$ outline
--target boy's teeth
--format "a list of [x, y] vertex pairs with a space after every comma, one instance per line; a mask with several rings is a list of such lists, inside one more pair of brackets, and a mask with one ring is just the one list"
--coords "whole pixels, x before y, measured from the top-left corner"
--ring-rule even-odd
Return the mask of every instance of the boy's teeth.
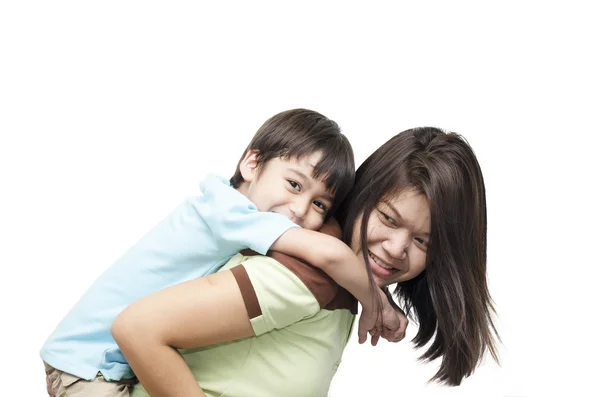
[[394, 268], [387, 266], [381, 263], [373, 254], [369, 253], [369, 256], [380, 266], [385, 269], [390, 270], [394, 270]]

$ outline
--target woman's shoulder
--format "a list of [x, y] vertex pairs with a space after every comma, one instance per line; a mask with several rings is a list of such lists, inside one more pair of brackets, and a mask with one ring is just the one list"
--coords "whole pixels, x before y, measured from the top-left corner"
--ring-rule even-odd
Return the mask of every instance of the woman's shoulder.
[[300, 259], [275, 251], [268, 251], [267, 256], [273, 259], [294, 274], [311, 292], [318, 302], [321, 309], [335, 310], [336, 309], [349, 309], [354, 315], [356, 312], [356, 299], [340, 286], [330, 277], [320, 269]]

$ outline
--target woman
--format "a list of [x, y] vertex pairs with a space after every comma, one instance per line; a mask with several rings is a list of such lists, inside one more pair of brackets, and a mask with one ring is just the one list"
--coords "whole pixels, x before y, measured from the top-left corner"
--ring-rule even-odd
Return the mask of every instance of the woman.
[[[200, 385], [209, 396], [325, 395], [347, 341], [356, 307], [354, 300], [317, 271], [292, 258], [274, 254], [272, 258], [249, 256], [245, 252], [233, 258], [223, 271], [207, 278], [184, 283], [143, 299], [123, 312], [113, 326], [114, 336], [141, 382], [153, 396], [203, 396]], [[433, 343], [423, 356], [427, 361], [442, 357], [440, 368], [433, 378], [450, 385], [457, 385], [473, 372], [487, 350], [497, 359], [495, 344], [496, 331], [492, 319], [493, 308], [486, 281], [486, 208], [484, 183], [476, 157], [469, 146], [460, 136], [433, 128], [418, 128], [400, 133], [378, 149], [358, 169], [354, 188], [342, 206], [337, 217], [343, 229], [343, 240], [367, 267], [370, 276], [381, 289], [396, 283], [395, 293], [406, 313], [417, 320], [420, 328], [413, 343], [422, 348], [433, 338]], [[183, 351], [182, 358], [174, 348], [199, 348]], [[139, 384], [133, 395], [145, 395]]]
[[[397, 284], [394, 293], [402, 304], [404, 311], [415, 319], [420, 327], [414, 341], [416, 347], [423, 347], [435, 336], [433, 343], [421, 357], [429, 361], [442, 357], [440, 368], [433, 378], [449, 385], [459, 385], [463, 378], [472, 374], [487, 349], [498, 362], [495, 340], [498, 335], [492, 320], [493, 306], [486, 279], [487, 216], [484, 181], [478, 162], [470, 146], [459, 135], [452, 133], [447, 134], [435, 128], [420, 128], [400, 133], [378, 149], [357, 170], [355, 186], [342, 206], [338, 217], [344, 231], [344, 239], [358, 255], [362, 255], [379, 287]], [[396, 244], [401, 244], [409, 231], [402, 219], [406, 213], [397, 213], [388, 205], [392, 202], [400, 203], [406, 198], [407, 214], [426, 210], [430, 215], [430, 233], [423, 245], [415, 244], [403, 252]], [[380, 253], [388, 260], [395, 258], [401, 262], [406, 257], [409, 264], [409, 271], [387, 271], [376, 264]], [[409, 199], [408, 190], [414, 195]]]

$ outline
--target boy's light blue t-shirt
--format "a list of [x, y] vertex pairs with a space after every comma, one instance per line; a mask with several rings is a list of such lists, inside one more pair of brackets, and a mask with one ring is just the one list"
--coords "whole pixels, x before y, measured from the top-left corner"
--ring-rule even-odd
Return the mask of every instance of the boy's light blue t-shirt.
[[52, 333], [42, 348], [40, 357], [48, 364], [60, 370], [84, 379], [94, 379], [100, 371], [107, 380], [127, 379], [135, 376], [111, 335], [110, 328], [114, 319], [126, 306], [147, 295], [170, 286], [216, 272], [221, 267], [235, 254], [246, 247], [264, 255], [276, 240], [287, 230], [298, 226], [283, 215], [267, 212], [259, 212], [254, 204], [238, 191], [232, 188], [227, 180], [213, 175], [208, 175], [201, 185], [202, 195], [187, 199], [131, 248], [98, 278]]

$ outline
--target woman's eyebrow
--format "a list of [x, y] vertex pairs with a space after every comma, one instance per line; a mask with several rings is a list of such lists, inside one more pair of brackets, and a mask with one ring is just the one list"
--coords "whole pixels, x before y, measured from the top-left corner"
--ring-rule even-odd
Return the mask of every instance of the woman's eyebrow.
[[[403, 218], [397, 209], [387, 201], [383, 201], [381, 202], [392, 211], [397, 218], [404, 223], [405, 222]], [[426, 232], [418, 231], [418, 235], [419, 234], [429, 237], [430, 237], [430, 233]]]
[[388, 202], [386, 201], [382, 201], [383, 204], [393, 212], [393, 216], [394, 215], [401, 220], [403, 220], [402, 216], [400, 214], [395, 207]]

